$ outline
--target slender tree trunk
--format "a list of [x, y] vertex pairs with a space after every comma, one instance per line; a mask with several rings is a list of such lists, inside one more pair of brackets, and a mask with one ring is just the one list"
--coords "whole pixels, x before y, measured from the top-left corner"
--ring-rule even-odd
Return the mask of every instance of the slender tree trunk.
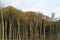
[[33, 40], [33, 32], [31, 24], [30, 25], [30, 40]]
[[32, 24], [32, 40], [34, 40], [34, 34], [35, 36], [34, 31], [34, 24]]
[[1, 40], [1, 22], [0, 24], [0, 40]]
[[34, 39], [35, 37], [35, 25], [33, 23], [33, 40], [36, 40]]
[[12, 24], [10, 19], [9, 24], [9, 40], [12, 40]]
[[[15, 32], [15, 40], [17, 40], [17, 30], [16, 26], [17, 28], [16, 24], [14, 24], [15, 30], [14, 28]], [[16, 23], [16, 22], [15, 21], [15, 23]]]
[[18, 40], [21, 40], [20, 33], [20, 24], [19, 20], [17, 21], [18, 27]]
[[22, 40], [23, 40], [23, 27], [21, 23], [20, 28], [21, 35], [20, 33], [21, 39]]
[[26, 40], [26, 28], [24, 24], [23, 25], [23, 35], [24, 39], [22, 40]]
[[30, 28], [28, 24], [28, 40], [30, 40]]
[[3, 12], [1, 11], [2, 23], [3, 30], [2, 33], [2, 40], [4, 40], [4, 23], [3, 19], [4, 21], [3, 16]]
[[22, 40], [24, 40], [24, 30], [22, 25], [22, 31], [21, 29], [22, 33]]
[[26, 24], [26, 22], [24, 27], [25, 29], [25, 36], [26, 40], [28, 40], [28, 28]]
[[46, 35], [45, 34], [45, 25], [44, 27], [44, 40], [45, 40]]
[[[56, 26], [55, 31], [56, 29], [55, 39], [58, 40], [59, 40], [58, 37], [59, 32], [57, 35], [57, 23], [55, 24]], [[56, 37], [57, 37], [57, 38], [56, 39]]]
[[13, 33], [12, 31], [13, 35], [13, 40], [15, 40], [15, 30], [16, 30], [13, 22], [12, 29]]
[[42, 39], [42, 20], [40, 23], [40, 27], [39, 25], [40, 29], [40, 40]]
[[35, 40], [38, 40], [38, 35], [39, 37], [38, 32], [38, 21], [36, 21], [35, 30]]
[[50, 40], [52, 40], [52, 31], [51, 33], [52, 29], [51, 27], [52, 27], [50, 24]]
[[16, 21], [14, 21], [14, 29], [15, 33], [14, 31], [15, 35], [15, 40], [17, 40], [17, 28], [16, 24], [17, 26]]
[[7, 20], [5, 20], [5, 40], [7, 40]]

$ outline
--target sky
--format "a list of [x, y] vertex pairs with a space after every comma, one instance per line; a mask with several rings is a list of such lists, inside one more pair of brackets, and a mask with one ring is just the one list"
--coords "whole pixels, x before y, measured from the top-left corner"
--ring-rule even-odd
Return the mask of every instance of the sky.
[[24, 11], [37, 11], [38, 13], [38, 11], [44, 14], [44, 15], [51, 16], [51, 13], [54, 12], [55, 13], [55, 17], [59, 17], [60, 19], [60, 0], [1, 0], [1, 1], [4, 6], [8, 6], [11, 5], [15, 7]]

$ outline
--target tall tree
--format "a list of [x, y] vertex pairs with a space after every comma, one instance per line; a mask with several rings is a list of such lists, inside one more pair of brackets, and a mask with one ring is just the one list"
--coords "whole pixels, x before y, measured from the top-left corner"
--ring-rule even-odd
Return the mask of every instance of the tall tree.
[[4, 23], [3, 12], [2, 7], [4, 6], [2, 6], [0, 1], [0, 6], [1, 14], [1, 18], [2, 22], [1, 20], [2, 24], [2, 31], [3, 29], [2, 34], [2, 40], [4, 40]]
[[51, 21], [50, 32], [50, 38], [51, 36], [50, 40], [54, 40], [53, 39], [52, 35], [54, 30], [53, 26], [54, 24], [53, 23], [55, 15], [53, 12], [51, 15]]

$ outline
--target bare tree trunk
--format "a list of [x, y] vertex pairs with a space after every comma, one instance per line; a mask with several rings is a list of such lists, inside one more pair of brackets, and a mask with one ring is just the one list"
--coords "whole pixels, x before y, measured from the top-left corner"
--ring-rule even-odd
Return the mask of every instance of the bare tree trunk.
[[1, 30], [2, 32], [1, 27], [1, 22], [0, 25], [0, 40], [1, 40]]
[[59, 38], [58, 36], [59, 32], [57, 35], [57, 23], [55, 24], [56, 26], [56, 30], [55, 28], [56, 32], [56, 35], [54, 35], [58, 37], [54, 39], [59, 40], [58, 38]]
[[22, 27], [23, 27], [23, 40], [26, 40], [25, 33], [25, 28], [24, 23]]
[[22, 40], [24, 40], [24, 32], [23, 25], [21, 28], [22, 28], [21, 32], [22, 30]]
[[42, 20], [40, 23], [40, 27], [39, 25], [40, 29], [40, 40], [42, 39]]
[[44, 40], [45, 40], [46, 35], [45, 34], [45, 25], [44, 27]]
[[30, 40], [33, 40], [33, 35], [32, 37], [33, 33], [31, 24], [30, 23]]
[[60, 40], [60, 29], [59, 24], [56, 23], [55, 26], [56, 24], [56, 36], [57, 36], [56, 40]]
[[15, 35], [15, 40], [17, 40], [17, 25], [16, 27], [17, 24], [15, 20], [14, 23], [14, 29], [15, 33], [14, 31]]
[[41, 32], [41, 28], [42, 26], [40, 24], [40, 40], [41, 40], [42, 33]]
[[5, 20], [5, 40], [7, 40], [7, 20]]
[[1, 11], [2, 23], [3, 30], [2, 34], [3, 32], [2, 36], [2, 40], [4, 40], [4, 23], [3, 19], [4, 21], [3, 16], [3, 12]]
[[[17, 40], [17, 28], [16, 24], [14, 24], [15, 30], [14, 28], [15, 32], [15, 40]], [[16, 22], [15, 21], [15, 23], [16, 23]]]
[[52, 40], [52, 35], [51, 30], [52, 32], [51, 24], [50, 27], [50, 40]]
[[38, 21], [36, 21], [35, 30], [35, 40], [38, 40], [39, 36], [38, 29]]
[[12, 40], [12, 24], [10, 19], [9, 24], [9, 40]]
[[26, 40], [28, 40], [28, 28], [26, 24], [26, 22], [24, 27], [25, 29], [25, 36]]
[[20, 25], [19, 20], [17, 21], [18, 27], [18, 40], [21, 40], [20, 33]]
[[13, 32], [13, 40], [15, 40], [15, 32], [14, 28], [15, 30], [14, 24], [14, 22], [12, 25], [13, 29], [12, 27], [13, 31], [12, 34]]

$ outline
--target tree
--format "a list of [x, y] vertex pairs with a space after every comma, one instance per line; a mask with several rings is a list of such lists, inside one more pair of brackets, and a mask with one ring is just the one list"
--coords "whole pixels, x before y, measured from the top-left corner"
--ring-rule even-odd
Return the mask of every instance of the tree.
[[[2, 24], [2, 31], [3, 29], [2, 36], [2, 40], [4, 40], [4, 21], [2, 20], [4, 20], [3, 16], [3, 12], [2, 8], [0, 8], [1, 12], [1, 18], [2, 22], [1, 20]], [[0, 2], [0, 6], [4, 7], [1, 5], [1, 2]]]
[[34, 38], [33, 39], [34, 35], [34, 31], [33, 30], [34, 26], [33, 28], [34, 24], [33, 22], [34, 22], [35, 13], [31, 11], [27, 11], [29, 12], [25, 12], [27, 16], [28, 26], [29, 30], [27, 31], [29, 31], [28, 35], [30, 36], [27, 37], [31, 39], [29, 40], [33, 40]]
[[54, 24], [53, 23], [55, 15], [56, 14], [52, 13], [51, 20], [50, 32], [50, 34], [51, 40], [53, 40], [52, 36], [53, 37], [53, 35], [52, 35], [54, 30], [53, 26]]

